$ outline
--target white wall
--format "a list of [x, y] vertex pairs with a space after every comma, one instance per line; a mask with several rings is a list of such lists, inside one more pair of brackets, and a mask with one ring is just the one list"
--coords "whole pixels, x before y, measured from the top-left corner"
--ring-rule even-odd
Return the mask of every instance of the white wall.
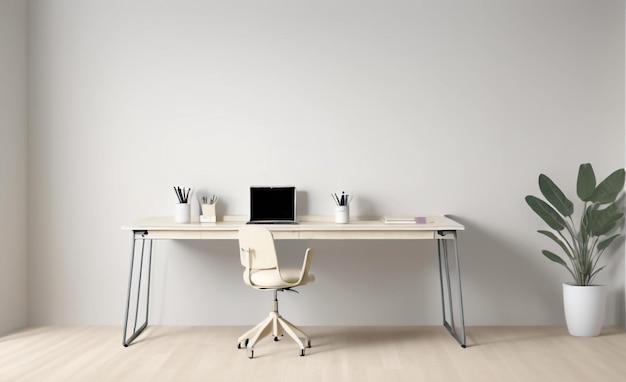
[[2, 0], [0, 4], [0, 50], [2, 57], [0, 61], [0, 245], [0, 334], [28, 324], [27, 283], [27, 133], [26, 97], [27, 93], [26, 68], [26, 33], [27, 29], [26, 18], [26, 2], [18, 0]]
[[[537, 175], [544, 171], [573, 195], [578, 164], [592, 161], [600, 178], [624, 164], [624, 1], [500, 1], [348, 1], [113, 1], [51, 0], [31, 2], [33, 104], [31, 114], [30, 307], [34, 324], [122, 324], [130, 250], [130, 235], [119, 226], [144, 216], [173, 214], [173, 185], [189, 185], [221, 196], [218, 214], [248, 214], [247, 189], [252, 184], [295, 184], [301, 191], [301, 213], [332, 214], [333, 204], [328, 193], [344, 190], [356, 195], [352, 214], [452, 214], [467, 226], [460, 238], [467, 325], [563, 324], [561, 283], [568, 280], [567, 272], [543, 258], [539, 251], [551, 244], [534, 231], [544, 227], [525, 204], [524, 195], [538, 192]], [[433, 242], [281, 242], [278, 250], [300, 252], [309, 244], [317, 249], [312, 268], [318, 279], [295, 296], [285, 295], [280, 309], [294, 322], [307, 325], [353, 325], [440, 324], [439, 281]], [[268, 298], [242, 284], [235, 241], [156, 243], [152, 316], [155, 324], [240, 325], [260, 321], [270, 307]], [[624, 248], [621, 242], [600, 280], [610, 285], [607, 323], [623, 322]]]

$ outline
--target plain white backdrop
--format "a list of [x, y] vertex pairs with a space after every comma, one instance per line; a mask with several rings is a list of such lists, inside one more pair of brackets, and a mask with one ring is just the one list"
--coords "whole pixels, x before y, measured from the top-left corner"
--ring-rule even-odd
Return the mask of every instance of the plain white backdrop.
[[[538, 194], [537, 176], [544, 171], [574, 198], [578, 164], [591, 161], [600, 179], [625, 164], [624, 50], [624, 1], [563, 1], [341, 1], [105, 1], [51, 0], [29, 2], [28, 201], [28, 280], [27, 284], [29, 324], [122, 324], [132, 236], [119, 227], [145, 216], [172, 215], [176, 199], [171, 186], [184, 185], [220, 196], [217, 214], [248, 215], [248, 186], [258, 184], [290, 184], [298, 187], [300, 214], [327, 215], [334, 213], [330, 193], [345, 190], [354, 195], [352, 215], [415, 214], [451, 214], [467, 227], [459, 237], [467, 325], [563, 325], [561, 284], [569, 279], [566, 271], [541, 256], [540, 250], [554, 247], [535, 230], [545, 228], [524, 202], [525, 194]], [[278, 244], [287, 261], [298, 261], [307, 245], [317, 249], [312, 265], [317, 281], [282, 299], [281, 310], [294, 323], [304, 325], [437, 325], [442, 322], [435, 243], [310, 241]], [[235, 241], [202, 242], [157, 242], [155, 252], [152, 323], [184, 325], [238, 325], [256, 323], [268, 313], [270, 297], [243, 285]], [[608, 266], [599, 279], [610, 287], [606, 324], [624, 323], [624, 249], [622, 240], [606, 258]]]

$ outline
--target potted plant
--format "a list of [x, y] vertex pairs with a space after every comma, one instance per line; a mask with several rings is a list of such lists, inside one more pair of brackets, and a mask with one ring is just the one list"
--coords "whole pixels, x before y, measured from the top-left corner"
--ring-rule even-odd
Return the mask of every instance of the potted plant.
[[578, 215], [574, 214], [574, 205], [547, 175], [539, 174], [539, 188], [546, 201], [532, 195], [525, 196], [525, 200], [530, 207], [551, 229], [537, 231], [553, 240], [561, 249], [565, 257], [560, 256], [548, 250], [541, 251], [548, 259], [565, 267], [573, 277], [573, 282], [563, 284], [565, 318], [569, 333], [575, 336], [598, 336], [603, 323], [606, 297], [605, 286], [594, 284], [595, 276], [606, 266], [600, 266], [599, 260], [605, 251], [621, 234], [618, 225], [623, 217], [622, 207], [625, 172], [623, 168], [615, 171], [597, 185], [595, 175], [591, 164], [580, 164], [577, 181], [577, 195], [583, 205]]

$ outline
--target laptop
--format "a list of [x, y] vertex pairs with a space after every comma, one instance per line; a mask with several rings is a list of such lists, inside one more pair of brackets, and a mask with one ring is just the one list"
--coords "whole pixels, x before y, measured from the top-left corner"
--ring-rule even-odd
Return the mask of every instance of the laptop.
[[248, 224], [297, 224], [296, 217], [296, 188], [293, 186], [252, 186], [250, 189], [250, 219]]

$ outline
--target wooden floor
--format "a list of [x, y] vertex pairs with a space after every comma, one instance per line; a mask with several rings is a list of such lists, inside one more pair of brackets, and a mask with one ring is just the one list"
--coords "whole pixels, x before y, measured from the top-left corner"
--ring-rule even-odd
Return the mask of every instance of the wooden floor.
[[593, 338], [570, 337], [564, 327], [471, 327], [467, 329], [468, 347], [464, 349], [441, 327], [314, 327], [304, 328], [312, 338], [312, 346], [304, 357], [300, 357], [298, 347], [287, 338], [275, 343], [271, 338], [261, 341], [255, 348], [255, 359], [248, 359], [245, 350], [237, 350], [236, 339], [247, 328], [237, 327], [149, 327], [128, 349], [121, 346], [121, 327], [42, 327], [28, 328], [0, 337], [0, 381], [134, 381], [244, 381], [248, 382], [279, 381], [385, 381], [569, 381], [626, 381], [626, 331], [616, 327], [605, 327], [601, 336]]

